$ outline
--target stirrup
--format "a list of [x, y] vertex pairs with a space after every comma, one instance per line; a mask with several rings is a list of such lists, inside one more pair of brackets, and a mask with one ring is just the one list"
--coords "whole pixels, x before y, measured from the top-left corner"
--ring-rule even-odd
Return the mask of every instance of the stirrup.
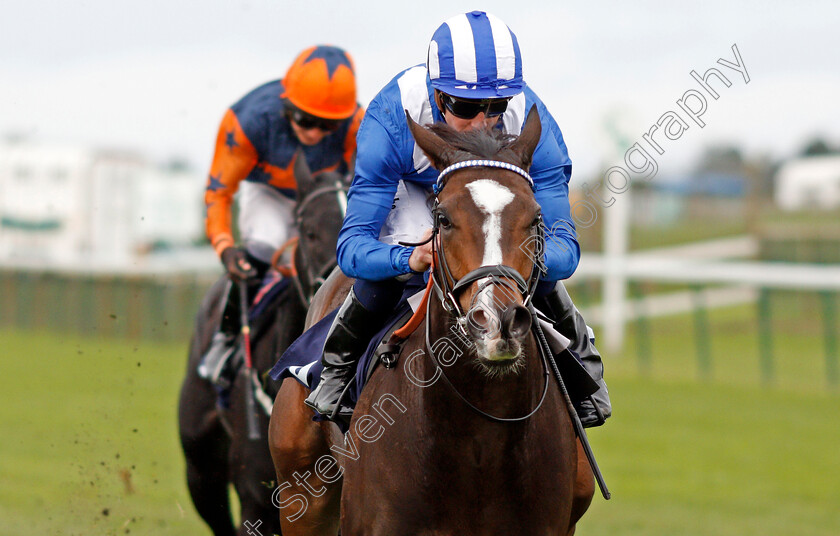
[[305, 405], [326, 419], [335, 421], [336, 418], [343, 416], [352, 416], [353, 409], [342, 403], [348, 393], [351, 386], [355, 385], [355, 377], [351, 377], [346, 383], [339, 394], [337, 400], [329, 405], [334, 405], [334, 408], [328, 412], [323, 412], [315, 405], [316, 394], [326, 380], [322, 377], [318, 384], [303, 401]]
[[[211, 382], [215, 385], [225, 388], [229, 386], [231, 382], [226, 373], [230, 368], [230, 364], [238, 348], [237, 339], [235, 335], [226, 334], [219, 332], [214, 337], [214, 342], [202, 358], [197, 368], [197, 372], [200, 377]], [[225, 340], [216, 342], [216, 337], [225, 337]]]
[[354, 375], [350, 380], [342, 391], [335, 405], [335, 407], [331, 413], [327, 418], [329, 420], [338, 423], [339, 420], [345, 423], [348, 427], [353, 414], [353, 408], [352, 408], [342, 403], [348, 394], [351, 387], [355, 385], [356, 379]]

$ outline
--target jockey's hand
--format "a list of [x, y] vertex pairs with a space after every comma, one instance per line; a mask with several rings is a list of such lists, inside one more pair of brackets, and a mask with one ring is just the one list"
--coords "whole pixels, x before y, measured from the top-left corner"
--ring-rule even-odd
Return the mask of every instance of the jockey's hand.
[[230, 277], [237, 281], [242, 281], [257, 276], [257, 271], [248, 261], [245, 252], [241, 249], [234, 247], [228, 247], [222, 251], [221, 258], [222, 262]]
[[[426, 271], [432, 263], [432, 244], [430, 240], [429, 242], [415, 248], [409, 259], [409, 267], [415, 272], [421, 273]], [[428, 229], [424, 235], [423, 240], [427, 239], [431, 236], [432, 230]]]

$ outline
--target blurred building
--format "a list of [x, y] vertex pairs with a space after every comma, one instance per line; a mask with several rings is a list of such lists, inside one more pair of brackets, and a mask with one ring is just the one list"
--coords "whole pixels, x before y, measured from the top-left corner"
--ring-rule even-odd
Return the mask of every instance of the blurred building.
[[632, 221], [636, 224], [644, 226], [670, 225], [680, 220], [689, 219], [705, 221], [732, 221], [743, 217], [745, 198], [747, 194], [747, 180], [743, 174], [706, 171], [687, 175], [659, 177], [655, 181], [639, 184], [633, 194], [633, 204]]
[[116, 268], [135, 264], [149, 252], [157, 249], [191, 245], [203, 236], [203, 179], [181, 167], [159, 168], [133, 153], [96, 150], [82, 147], [35, 145], [23, 142], [0, 144], [0, 261], [33, 263], [54, 266], [94, 263]]
[[832, 209], [840, 207], [840, 155], [835, 154], [820, 156], [811, 156], [795, 159], [787, 162], [779, 168], [775, 178], [775, 203], [784, 210], [826, 209]]

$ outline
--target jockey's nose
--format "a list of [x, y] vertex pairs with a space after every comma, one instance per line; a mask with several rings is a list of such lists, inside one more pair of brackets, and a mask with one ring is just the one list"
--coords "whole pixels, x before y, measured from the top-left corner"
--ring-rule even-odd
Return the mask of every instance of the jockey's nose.
[[484, 112], [480, 112], [473, 118], [469, 122], [469, 126], [468, 130], [471, 130], [483, 128], [487, 126], [491, 126], [495, 123], [498, 117], [488, 118]]

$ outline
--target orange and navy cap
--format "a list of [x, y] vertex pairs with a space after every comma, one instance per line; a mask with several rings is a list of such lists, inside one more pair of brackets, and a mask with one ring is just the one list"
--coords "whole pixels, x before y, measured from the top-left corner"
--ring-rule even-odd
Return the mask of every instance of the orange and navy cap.
[[299, 54], [289, 69], [283, 81], [285, 91], [279, 96], [290, 101], [292, 105], [305, 112], [320, 118], [329, 119], [347, 119], [356, 111], [356, 84], [352, 59], [344, 50], [333, 46], [320, 45], [308, 48]]

